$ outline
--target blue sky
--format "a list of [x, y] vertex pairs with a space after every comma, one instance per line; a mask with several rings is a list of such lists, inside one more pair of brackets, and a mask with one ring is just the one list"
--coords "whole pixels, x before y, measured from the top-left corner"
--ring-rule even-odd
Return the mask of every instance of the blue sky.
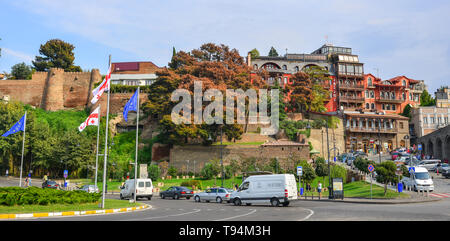
[[151, 61], [160, 66], [166, 66], [171, 59], [173, 45], [178, 50], [189, 51], [207, 42], [222, 43], [238, 50], [243, 57], [250, 49], [257, 48], [262, 55], [266, 55], [272, 45], [281, 53], [310, 53], [325, 43], [325, 36], [328, 36], [328, 42], [338, 46], [351, 47], [365, 65], [365, 73], [372, 73], [376, 75], [378, 69], [380, 78], [386, 79], [401, 75], [425, 81], [431, 94], [442, 85], [450, 85], [450, 1], [446, 0], [423, 1], [415, 0], [378, 1], [350, 0], [301, 0], [257, 1], [251, 0], [241, 1], [229, 0], [225, 1], [201, 0], [184, 1], [180, 0], [151, 1], [131, 0], [126, 1], [106, 0], [93, 1], [75, 0], [54, 1], [46, 0], [0, 0], [0, 8], [2, 12], [0, 19], [0, 47], [2, 51], [0, 59], [0, 72], [9, 72], [12, 65], [22, 62], [29, 64], [38, 54], [39, 46], [51, 38], [58, 38], [75, 45], [75, 64], [86, 70], [97, 68], [103, 73], [107, 71], [108, 55], [112, 54], [112, 62], [135, 61]]

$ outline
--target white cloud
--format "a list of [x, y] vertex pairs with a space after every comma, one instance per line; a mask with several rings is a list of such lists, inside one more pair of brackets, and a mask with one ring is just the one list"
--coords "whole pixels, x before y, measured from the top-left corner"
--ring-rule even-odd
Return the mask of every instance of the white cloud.
[[7, 48], [2, 47], [1, 49], [2, 51], [2, 57], [7, 58], [11, 58], [11, 57], [27, 63], [27, 64], [31, 64], [31, 61], [35, 58], [31, 55]]

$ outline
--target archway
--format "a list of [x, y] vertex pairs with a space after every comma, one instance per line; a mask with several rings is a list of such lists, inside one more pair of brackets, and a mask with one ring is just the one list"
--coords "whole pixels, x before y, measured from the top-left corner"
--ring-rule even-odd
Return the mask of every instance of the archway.
[[437, 138], [436, 143], [436, 152], [434, 157], [438, 159], [442, 159], [443, 157], [443, 143], [441, 139], [439, 138]]
[[446, 136], [444, 146], [444, 152], [443, 156], [444, 154], [443, 160], [450, 160], [450, 136]]
[[433, 156], [434, 152], [433, 154], [434, 149], [433, 148], [433, 144], [431, 140], [428, 140], [427, 147], [427, 155], [432, 156]]

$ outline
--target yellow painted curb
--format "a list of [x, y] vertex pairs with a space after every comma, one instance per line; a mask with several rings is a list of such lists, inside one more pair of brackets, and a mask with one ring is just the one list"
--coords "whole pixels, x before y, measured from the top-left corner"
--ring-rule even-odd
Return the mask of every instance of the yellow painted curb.
[[151, 208], [151, 205], [146, 204], [138, 207], [127, 208], [113, 209], [100, 210], [80, 211], [70, 211], [64, 212], [42, 213], [20, 214], [0, 214], [0, 219], [6, 219], [27, 218], [34, 218], [47, 217], [68, 216], [81, 216], [97, 214], [107, 214], [133, 211], [140, 210], [148, 208]]

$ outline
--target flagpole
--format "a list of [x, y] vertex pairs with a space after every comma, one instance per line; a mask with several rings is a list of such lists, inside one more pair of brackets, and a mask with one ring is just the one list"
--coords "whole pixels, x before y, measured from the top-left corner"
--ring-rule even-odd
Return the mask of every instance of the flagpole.
[[[139, 100], [140, 88], [138, 85], [137, 94], [137, 109], [136, 128], [136, 144], [135, 161], [135, 175], [134, 186], [135, 188], [134, 193], [137, 187], [137, 171], [138, 149], [138, 142], [139, 124]], [[136, 194], [135, 192], [134, 199], [135, 204], [136, 202]]]
[[101, 106], [99, 103], [98, 125], [97, 132], [97, 141], [96, 154], [96, 158], [95, 175], [95, 187], [97, 187], [98, 175], [98, 164], [99, 146], [99, 135], [100, 131], [101, 115]]
[[26, 129], [26, 123], [27, 115], [27, 111], [25, 111], [24, 126], [23, 138], [22, 149], [21, 163], [20, 172], [19, 187], [22, 187], [22, 174], [23, 166], [24, 150], [25, 141]]
[[[105, 198], [106, 184], [107, 164], [107, 156], [108, 142], [109, 116], [109, 108], [110, 98], [111, 82], [110, 82], [106, 85], [108, 86], [107, 105], [106, 124], [105, 143], [104, 159], [103, 178], [103, 184], [102, 197], [102, 201], [101, 208], [104, 209], [105, 207]], [[109, 66], [111, 66], [111, 55], [109, 55]]]

